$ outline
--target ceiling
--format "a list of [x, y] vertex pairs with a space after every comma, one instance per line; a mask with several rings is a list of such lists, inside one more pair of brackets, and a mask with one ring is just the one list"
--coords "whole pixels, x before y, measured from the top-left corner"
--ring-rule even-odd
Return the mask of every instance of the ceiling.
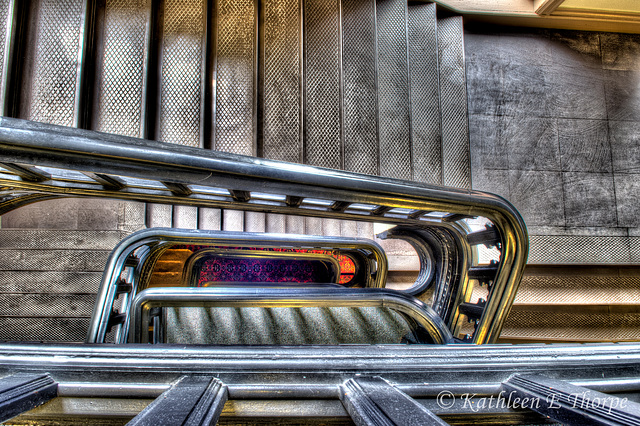
[[626, 14], [640, 14], [640, 1], [636, 0], [564, 0], [556, 9], [557, 12], [566, 12], [575, 11], [573, 12], [589, 11], [594, 13], [607, 14], [611, 13]]
[[467, 20], [489, 22], [505, 25], [526, 26], [549, 28], [630, 33], [640, 33], [640, 0], [436, 0], [439, 5], [460, 14], [464, 15]]

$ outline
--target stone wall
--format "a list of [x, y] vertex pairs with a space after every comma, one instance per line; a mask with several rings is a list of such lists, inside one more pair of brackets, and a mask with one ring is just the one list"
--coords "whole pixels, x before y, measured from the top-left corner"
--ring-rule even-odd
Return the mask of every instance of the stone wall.
[[512, 202], [521, 212], [529, 228], [532, 244], [530, 263], [638, 263], [640, 257], [640, 35], [536, 29], [518, 29], [489, 26], [466, 26], [465, 43], [473, 188], [500, 194]]

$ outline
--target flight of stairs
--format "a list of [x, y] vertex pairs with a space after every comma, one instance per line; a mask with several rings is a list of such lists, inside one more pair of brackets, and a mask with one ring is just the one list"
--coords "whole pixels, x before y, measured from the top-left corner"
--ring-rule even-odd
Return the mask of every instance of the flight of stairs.
[[[471, 188], [461, 17], [438, 17], [434, 3], [409, 3], [403, 0], [267, 0], [259, 3], [252, 1], [163, 0], [157, 5], [149, 0], [130, 1], [36, 0], [31, 2], [1, 1], [0, 7], [0, 46], [15, 46], [5, 58], [3, 115], [168, 142], [436, 184]], [[24, 239], [4, 238], [2, 252], [6, 259], [0, 266], [4, 271], [5, 313], [17, 327], [4, 327], [3, 339], [28, 339], [22, 324], [29, 321], [35, 340], [80, 340], [83, 335], [80, 325], [66, 335], [43, 331], [29, 312], [10, 314], [17, 293], [24, 302], [31, 297], [40, 310], [47, 304], [51, 324], [65, 320], [85, 324], [107, 250], [114, 246], [120, 230], [87, 236], [60, 222], [58, 231], [3, 229], [3, 236], [24, 233]], [[374, 237], [372, 224], [151, 204], [132, 223], [143, 221], [149, 226]], [[400, 277], [415, 268], [408, 245], [393, 241], [384, 243]], [[23, 209], [5, 215], [3, 226], [15, 226], [30, 211]], [[71, 209], [73, 201], [49, 201], [51, 208]], [[31, 238], [38, 239], [42, 252], [27, 247]], [[82, 272], [88, 279], [86, 287], [76, 288]], [[26, 285], [43, 278], [42, 289]], [[59, 239], [81, 240], [67, 247]]]
[[[262, 1], [152, 0], [35, 0], [28, 2], [5, 0], [0, 2], [0, 84], [3, 98], [2, 115], [236, 153], [470, 189], [471, 181], [462, 17], [450, 15], [432, 3], [406, 2], [402, 0], [266, 0]], [[3, 216], [0, 247], [0, 319], [3, 325], [0, 340], [82, 340], [106, 254], [120, 238], [141, 226], [333, 235], [373, 238], [378, 231], [372, 224], [215, 209], [151, 204], [128, 209], [118, 227], [95, 225], [90, 231], [74, 228], [62, 214], [36, 225], [41, 210], [24, 208]], [[571, 333], [552, 335], [543, 330], [553, 329], [550, 317], [566, 323], [559, 313], [571, 300], [550, 304], [544, 301], [550, 287], [571, 288], [576, 278], [538, 278], [533, 268], [523, 281], [523, 290], [534, 288], [526, 300], [519, 296], [503, 336], [518, 342], [530, 336], [578, 339], [579, 319]], [[390, 258], [390, 281], [400, 285], [414, 279], [417, 263], [406, 243], [380, 240]], [[585, 312], [618, 316], [613, 324], [638, 324], [639, 316], [631, 307], [609, 308], [620, 294], [613, 291], [608, 299], [597, 298]], [[609, 273], [607, 284], [579, 278], [577, 286], [588, 292], [591, 286], [637, 289], [637, 279]], [[45, 202], [58, 211], [77, 209], [76, 201], [62, 200]], [[632, 338], [636, 335], [603, 333], [602, 338]], [[26, 305], [38, 307], [39, 312], [23, 312]]]
[[96, 231], [29, 229], [0, 229], [0, 340], [37, 341], [81, 341], [85, 339], [99, 284], [110, 251], [127, 233], [120, 231]]

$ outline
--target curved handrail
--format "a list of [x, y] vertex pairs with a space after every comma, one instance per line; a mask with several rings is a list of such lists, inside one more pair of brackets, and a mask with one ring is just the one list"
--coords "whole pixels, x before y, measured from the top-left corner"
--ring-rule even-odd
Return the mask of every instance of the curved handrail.
[[[441, 223], [429, 228], [412, 226], [396, 226], [378, 236], [382, 238], [397, 238], [406, 241], [412, 245], [418, 255], [420, 263], [420, 272], [415, 284], [403, 292], [417, 296], [435, 283], [431, 306], [437, 312], [438, 312], [450, 329], [455, 332], [459, 314], [456, 307], [465, 301], [464, 297], [471, 289], [469, 281], [468, 272], [471, 262], [471, 248], [462, 231], [452, 224]], [[448, 257], [455, 256], [454, 265], [444, 265], [436, 261], [434, 254], [436, 250], [448, 252]], [[449, 274], [454, 274], [458, 276], [457, 280], [452, 280]], [[434, 279], [437, 269], [439, 273], [438, 282]], [[454, 246], [449, 248], [445, 245]]]
[[147, 343], [148, 334], [141, 331], [144, 325], [149, 323], [149, 311], [155, 307], [331, 307], [379, 307], [389, 308], [408, 315], [426, 330], [436, 343], [445, 344], [453, 342], [453, 336], [437, 313], [423, 302], [413, 297], [392, 290], [373, 288], [358, 289], [328, 288], [315, 288], [307, 286], [296, 286], [292, 288], [258, 287], [247, 288], [243, 287], [170, 288], [152, 288], [144, 290], [135, 297], [132, 305], [130, 334], [132, 343]]
[[[128, 257], [141, 247], [161, 243], [170, 243], [196, 245], [222, 245], [238, 247], [308, 247], [312, 248], [326, 246], [336, 248], [355, 249], [365, 249], [372, 252], [377, 263], [376, 279], [370, 284], [375, 287], [384, 287], [387, 270], [387, 259], [382, 248], [376, 242], [364, 239], [340, 237], [324, 237], [300, 235], [290, 235], [263, 233], [247, 233], [223, 231], [210, 231], [164, 228], [150, 228], [133, 233], [121, 241], [111, 253], [107, 262], [99, 289], [90, 324], [86, 342], [91, 343], [103, 342], [107, 331], [107, 324], [110, 317], [119, 279]], [[128, 314], [130, 310], [130, 299], [122, 302], [122, 313]], [[150, 253], [145, 253], [142, 263], [149, 257]], [[124, 324], [124, 330], [128, 327], [128, 319]], [[136, 287], [131, 290], [135, 293], [140, 289]]]
[[[215, 196], [174, 194], [167, 190], [134, 188], [110, 189], [95, 183], [48, 179], [42, 182], [32, 182], [14, 177], [0, 178], [0, 185], [52, 194], [107, 197], [142, 201], [239, 209], [244, 210], [400, 224], [425, 223], [420, 217], [392, 211], [405, 208], [413, 212], [427, 211], [448, 212], [462, 217], [479, 216], [487, 218], [495, 226], [502, 250], [502, 256], [490, 295], [473, 337], [473, 343], [488, 343], [496, 341], [514, 298], [522, 276], [528, 253], [528, 238], [525, 224], [517, 211], [508, 201], [497, 195], [464, 189], [446, 188], [412, 182], [211, 151], [171, 144], [6, 118], [0, 118], [0, 159], [5, 162], [44, 166], [193, 186], [223, 188], [229, 191], [230, 196]], [[252, 199], [232, 196], [239, 191], [248, 193], [257, 190], [287, 199], [282, 201]], [[326, 207], [305, 207], [294, 201], [307, 198], [333, 201]], [[384, 209], [367, 211], [331, 207], [341, 205], [363, 204], [378, 206]]]

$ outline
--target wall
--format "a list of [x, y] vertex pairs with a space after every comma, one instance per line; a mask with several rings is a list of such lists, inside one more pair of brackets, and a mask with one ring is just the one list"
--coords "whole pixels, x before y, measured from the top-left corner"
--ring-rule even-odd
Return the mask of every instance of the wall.
[[466, 26], [465, 43], [473, 188], [497, 193], [510, 200], [521, 212], [529, 228], [532, 245], [530, 263], [638, 263], [640, 257], [640, 36], [608, 33]]

